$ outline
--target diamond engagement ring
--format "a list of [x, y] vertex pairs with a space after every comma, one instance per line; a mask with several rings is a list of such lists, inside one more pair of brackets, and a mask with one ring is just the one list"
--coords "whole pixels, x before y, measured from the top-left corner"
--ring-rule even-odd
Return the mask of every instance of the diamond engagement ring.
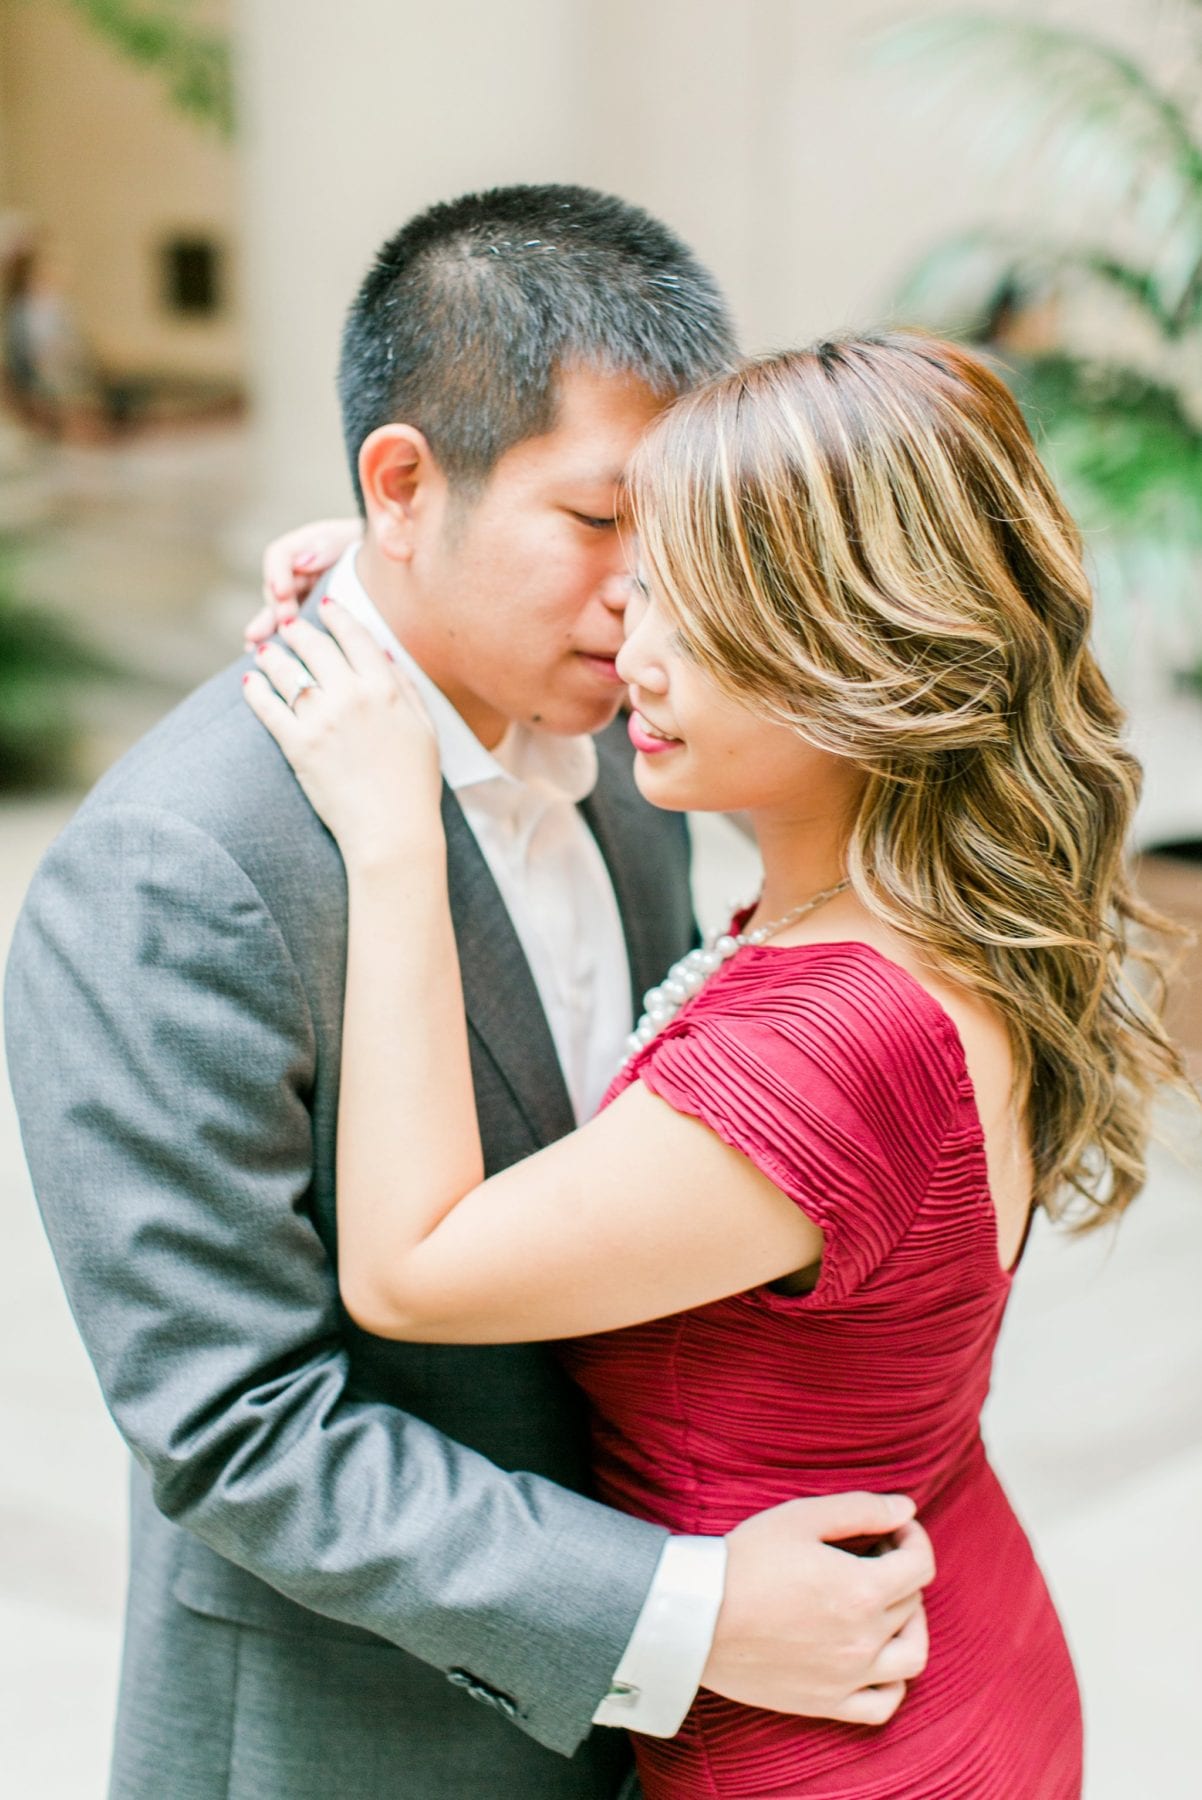
[[289, 704], [294, 709], [302, 696], [308, 691], [315, 688], [319, 685], [312, 675], [303, 670], [298, 677], [296, 688], [293, 696]]

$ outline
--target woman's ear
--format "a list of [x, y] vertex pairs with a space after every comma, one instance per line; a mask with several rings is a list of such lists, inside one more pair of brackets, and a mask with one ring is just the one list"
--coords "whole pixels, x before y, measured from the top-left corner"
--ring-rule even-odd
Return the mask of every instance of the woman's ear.
[[423, 434], [414, 427], [398, 423], [379, 427], [364, 440], [359, 453], [358, 472], [373, 541], [388, 558], [400, 562], [410, 561], [414, 553], [417, 536], [431, 512], [431, 502], [441, 497], [446, 484]]

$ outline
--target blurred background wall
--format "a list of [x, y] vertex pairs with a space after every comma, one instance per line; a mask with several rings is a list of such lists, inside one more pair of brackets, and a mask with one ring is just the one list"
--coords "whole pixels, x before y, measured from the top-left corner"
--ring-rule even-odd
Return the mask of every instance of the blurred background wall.
[[[5, 939], [33, 865], [90, 780], [178, 695], [235, 654], [268, 535], [350, 505], [332, 385], [341, 316], [377, 243], [418, 207], [473, 187], [523, 180], [581, 181], [616, 191], [661, 215], [698, 249], [730, 293], [750, 350], [892, 317], [951, 326], [1001, 354], [1084, 525], [1099, 594], [1098, 643], [1149, 771], [1138, 841], [1144, 884], [1185, 920], [1202, 912], [1202, 0], [994, 0], [992, 29], [961, 0], [441, 0], [0, 0], [0, 261], [6, 370], [0, 389], [0, 939]], [[1061, 1598], [1085, 1687], [1091, 1746], [1089, 1800], [1182, 1800], [1198, 1791], [1191, 1723], [1202, 1666], [1202, 1587], [1191, 1551], [1202, 1494], [1202, 1329], [1193, 1276], [1202, 1248], [1196, 1168], [1162, 1160], [1120, 1239], [1085, 1248], [1036, 1232], [1002, 1343], [988, 1436]], [[0, 1105], [0, 1443], [0, 1725], [9, 1791], [48, 1800], [101, 1794], [122, 1604], [123, 1452], [104, 1415], [39, 1234], [8, 1101]], [[756, 880], [745, 846], [712, 824], [699, 830], [699, 906], [707, 923]], [[1197, 967], [1174, 992], [1178, 1027], [1202, 1051]], [[23, 386], [14, 319], [46, 345], [44, 380]]]
[[[371, 0], [0, 0], [0, 248], [31, 233], [90, 362], [94, 412], [110, 425], [192, 424], [246, 407], [242, 425], [206, 467], [208, 550], [180, 571], [172, 596], [128, 633], [111, 607], [89, 609], [89, 622], [123, 657], [154, 661], [158, 618], [172, 676], [229, 646], [263, 540], [300, 519], [350, 507], [333, 383], [341, 316], [374, 247], [406, 216], [437, 198], [486, 184], [551, 178], [582, 181], [634, 197], [672, 223], [720, 275], [753, 351], [891, 317], [964, 324], [954, 273], [920, 291], [906, 282], [933, 247], [978, 228], [1051, 243], [1053, 254], [1091, 239], [1129, 249], [1172, 229], [1176, 151], [1156, 100], [1189, 109], [1202, 77], [1198, 0], [1005, 0], [997, 16], [1044, 37], [1020, 50], [955, 37], [965, 0], [846, 0], [838, 8], [800, 0], [508, 0], [502, 5]], [[1202, 713], [1177, 678], [1202, 668], [1202, 631], [1192, 599], [1202, 528], [1202, 493], [1202, 360], [1118, 285], [1049, 266], [1024, 276], [1003, 354], [1069, 346], [1079, 368], [1142, 368], [1193, 408], [1168, 448], [1181, 451], [1165, 502], [1161, 441], [1120, 447], [1119, 460], [1161, 488], [1130, 532], [1114, 494], [1075, 494], [1076, 448], [1064, 471], [1099, 561], [1100, 638], [1136, 715], [1150, 771], [1146, 840], [1186, 842], [1202, 830]], [[1006, 277], [1000, 251], [987, 271], [977, 255], [974, 333], [988, 336], [989, 299]], [[1032, 398], [1045, 420], [1091, 413], [1085, 382], [1068, 397], [1045, 384]], [[61, 467], [26, 492], [44, 507], [46, 483], [104, 480]], [[1202, 180], [1195, 175], [1187, 209], [1202, 233]], [[79, 406], [63, 436], [86, 438], [90, 422]], [[1097, 82], [1088, 51], [1112, 57]], [[1077, 33], [1085, 57], [1056, 47]]]
[[[930, 78], [918, 67], [875, 68], [873, 43], [890, 23], [961, 11], [955, 0], [919, 7], [896, 0], [843, 0], [837, 7], [795, 0], [511, 0], [503, 6], [447, 5], [432, 10], [411, 0], [361, 0], [346, 10], [274, 0], [240, 0], [241, 86], [245, 125], [246, 249], [264, 497], [280, 522], [345, 494], [331, 389], [338, 330], [353, 275], [400, 219], [442, 195], [512, 180], [575, 179], [633, 197], [674, 225], [723, 279], [750, 349], [793, 343], [848, 324], [872, 323], [892, 308], [897, 284], [920, 248], [982, 214], [1017, 221], [1048, 205], [1046, 175], [1021, 156], [1001, 174], [969, 155], [953, 121], [922, 102]], [[1156, 51], [1155, 0], [1037, 0], [1004, 10], [1083, 25]]]
[[[838, 8], [792, 0], [513, 0], [487, 7], [463, 0], [432, 9], [413, 0], [353, 0], [343, 8], [293, 0], [0, 0], [0, 205], [45, 229], [63, 258], [82, 325], [114, 373], [206, 377], [252, 389], [263, 495], [284, 519], [347, 497], [331, 386], [338, 331], [348, 297], [374, 246], [406, 215], [440, 196], [507, 180], [575, 179], [633, 196], [674, 224], [721, 276], [753, 350], [876, 319], [893, 307], [898, 281], [920, 247], [982, 215], [1018, 223], [1055, 213], [1045, 169], [1019, 154], [1003, 171], [969, 152], [963, 120], [929, 105], [930, 71], [874, 67], [873, 43], [891, 23], [960, 13], [959, 1], [845, 0]], [[231, 137], [179, 103], [171, 77], [137, 39], [97, 24], [121, 16], [193, 22], [228, 44], [239, 124]], [[1087, 28], [1162, 64], [1179, 50], [1179, 8], [1152, 0], [1012, 0], [1001, 12]], [[178, 249], [212, 269], [212, 302], [180, 302], [171, 274]]]
[[[93, 24], [89, 9], [51, 0], [4, 0], [0, 16], [0, 204], [36, 224], [56, 248], [84, 330], [108, 369], [123, 376], [193, 379], [236, 388], [245, 380], [247, 354], [238, 284], [242, 225], [236, 148], [229, 142], [202, 129], [173, 101], [170, 91]], [[208, 258], [213, 266], [213, 304], [198, 306], [179, 292], [178, 265], [190, 257], [194, 266]], [[218, 31], [229, 27], [230, 7], [222, 0], [199, 13]]]

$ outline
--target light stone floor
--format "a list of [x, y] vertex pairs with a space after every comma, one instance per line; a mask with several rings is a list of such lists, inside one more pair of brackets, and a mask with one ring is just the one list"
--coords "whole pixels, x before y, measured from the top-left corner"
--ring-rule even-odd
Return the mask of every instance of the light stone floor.
[[[1202, 1792], [1197, 1715], [1202, 1683], [1202, 1303], [1202, 1185], [1197, 1151], [1185, 1162], [1158, 1156], [1152, 1184], [1116, 1236], [1073, 1244], [1044, 1229], [1033, 1234], [1003, 1335], [986, 1427], [996, 1461], [1032, 1533], [1066, 1621], [1085, 1692], [1089, 1743], [1088, 1800], [1192, 1800]], [[5, 1084], [0, 1116], [0, 1457], [0, 1785], [11, 1800], [100, 1800], [117, 1667], [124, 1544], [124, 1456], [76, 1336], [37, 1222]], [[112, 641], [135, 642], [168, 678], [213, 667], [213, 631], [186, 618], [182, 602], [202, 591], [216, 564], [211, 537], [239, 465], [239, 445], [214, 440], [155, 471], [134, 450], [115, 474], [85, 465], [95, 491], [91, 525], [76, 515], [34, 547], [34, 561], [57, 591], [125, 597], [105, 626]], [[71, 811], [71, 802], [55, 800], [0, 809], [0, 945], [4, 945], [35, 861]], [[702, 917], [710, 920], [755, 882], [752, 854], [728, 826], [710, 822], [700, 833], [698, 883]], [[149, 530], [152, 574], [131, 574], [130, 544]], [[105, 726], [115, 743], [123, 722]]]

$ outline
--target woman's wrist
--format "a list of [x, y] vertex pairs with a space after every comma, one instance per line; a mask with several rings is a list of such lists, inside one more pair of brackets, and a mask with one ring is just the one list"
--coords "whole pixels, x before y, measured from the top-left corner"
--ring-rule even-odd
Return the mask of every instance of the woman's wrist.
[[340, 845], [349, 881], [362, 885], [395, 887], [398, 883], [416, 877], [423, 880], [446, 873], [446, 839], [439, 820], [431, 828], [400, 835], [394, 831], [373, 835], [367, 834]]

